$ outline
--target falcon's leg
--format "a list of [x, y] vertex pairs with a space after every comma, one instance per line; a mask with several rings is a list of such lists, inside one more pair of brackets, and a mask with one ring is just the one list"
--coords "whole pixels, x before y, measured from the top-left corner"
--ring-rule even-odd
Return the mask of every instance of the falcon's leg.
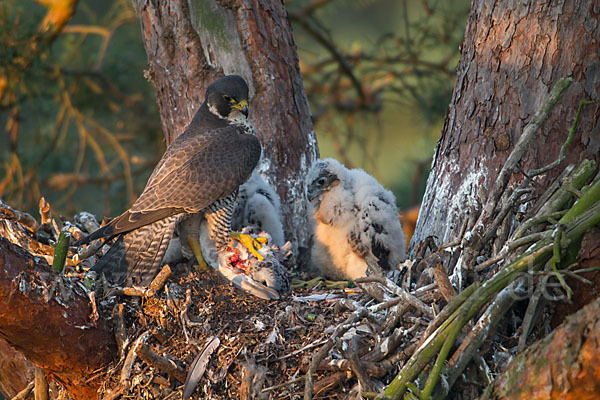
[[[210, 239], [214, 241], [217, 251], [223, 249], [228, 243], [232, 236], [231, 225], [231, 221], [237, 197], [237, 191], [224, 199], [217, 201], [209, 206], [206, 214], [206, 218], [208, 226]], [[247, 247], [249, 251], [253, 254], [260, 260], [264, 260], [264, 256], [257, 251], [263, 246], [259, 241], [248, 235], [235, 232], [233, 238], [239, 241]]]
[[237, 196], [237, 192], [236, 192], [221, 200], [219, 200], [210, 205], [205, 216], [207, 221], [210, 239], [214, 241], [217, 251], [222, 249], [226, 246], [230, 239], [231, 233], [231, 220]]
[[198, 241], [199, 237], [199, 233], [200, 225], [204, 216], [202, 213], [198, 213], [194, 214], [187, 214], [178, 222], [178, 226], [179, 234], [181, 245], [181, 249], [183, 257], [189, 260], [195, 255], [195, 253], [192, 248], [188, 241], [188, 237], [191, 237], [197, 241]]

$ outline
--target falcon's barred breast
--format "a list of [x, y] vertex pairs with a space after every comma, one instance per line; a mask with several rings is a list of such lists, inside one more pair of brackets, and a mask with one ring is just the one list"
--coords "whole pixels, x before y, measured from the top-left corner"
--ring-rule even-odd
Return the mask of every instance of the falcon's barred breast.
[[128, 284], [147, 285], [156, 274], [178, 218], [187, 214], [204, 213], [207, 218], [211, 237], [218, 249], [226, 245], [230, 236], [230, 220], [239, 187], [248, 179], [260, 159], [261, 145], [255, 135], [254, 129], [247, 119], [248, 103], [248, 88], [242, 77], [231, 75], [217, 80], [207, 88], [204, 102], [185, 131], [175, 139], [167, 149], [149, 179], [144, 190], [131, 208], [84, 239], [83, 243], [102, 237], [119, 237], [108, 253], [94, 266], [93, 270], [105, 272], [108, 278], [116, 283], [127, 279]]

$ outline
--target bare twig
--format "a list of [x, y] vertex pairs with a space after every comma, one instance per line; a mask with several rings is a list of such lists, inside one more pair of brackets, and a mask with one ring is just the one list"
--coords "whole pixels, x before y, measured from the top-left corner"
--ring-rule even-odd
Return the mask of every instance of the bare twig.
[[348, 371], [342, 371], [331, 375], [324, 378], [318, 381], [314, 385], [314, 395], [321, 395], [327, 391], [331, 390], [343, 382], [351, 377], [351, 373]]
[[35, 232], [39, 229], [39, 225], [37, 221], [34, 217], [27, 213], [16, 210], [9, 206], [0, 199], [0, 219], [6, 219], [13, 220], [28, 228], [31, 232]]
[[125, 361], [121, 370], [120, 379], [120, 384], [125, 392], [129, 390], [129, 386], [131, 371], [134, 363], [137, 357], [137, 353], [139, 349], [145, 342], [148, 338], [150, 334], [150, 331], [145, 331], [137, 338], [133, 345], [130, 349], [126, 357]]
[[523, 287], [523, 282], [525, 278], [521, 278], [508, 286], [499, 293], [494, 301], [489, 306], [452, 356], [448, 362], [448, 365], [443, 373], [447, 376], [447, 385], [439, 385], [435, 394], [434, 399], [440, 400], [444, 398], [456, 380], [462, 373], [485, 339], [500, 321], [502, 317], [510, 308], [522, 293]]
[[401, 327], [399, 327], [394, 330], [392, 334], [384, 339], [380, 340], [377, 346], [363, 357], [365, 361], [374, 362], [378, 362], [387, 357], [395, 351], [399, 347], [403, 340], [407, 332], [406, 330]]
[[179, 382], [184, 383], [186, 379], [186, 375], [185, 370], [178, 366], [174, 361], [167, 357], [161, 356], [153, 352], [146, 344], [142, 344], [137, 351], [138, 356], [144, 361], [150, 365], [156, 368], [160, 371], [178, 380]]
[[92, 241], [90, 244], [85, 247], [81, 247], [78, 249], [77, 258], [78, 260], [82, 261], [89, 258], [98, 252], [98, 251], [104, 244], [103, 240], [99, 239]]
[[350, 80], [356, 90], [361, 103], [362, 104], [366, 104], [366, 96], [361, 83], [355, 74], [352, 67], [343, 53], [338, 48], [331, 39], [326, 36], [322, 31], [315, 27], [316, 23], [311, 16], [303, 18], [294, 15], [294, 13], [289, 13], [289, 17], [296, 22], [312, 36], [336, 59], [339, 64], [341, 69]]
[[578, 125], [583, 107], [585, 105], [596, 103], [596, 101], [592, 101], [582, 100], [579, 104], [575, 119], [568, 131], [568, 135], [566, 140], [561, 147], [558, 158], [551, 163], [539, 169], [527, 172], [530, 177], [536, 176], [546, 172], [556, 167], [565, 159], [566, 155], [566, 151], [573, 139], [576, 129]]
[[99, 318], [95, 296], [95, 292], [91, 291], [89, 292], [88, 293], [88, 297], [90, 300], [91, 309], [90, 320], [94, 325], [98, 320]]
[[454, 288], [450, 282], [446, 273], [442, 265], [442, 264], [437, 263], [433, 270], [434, 276], [438, 284], [440, 290], [443, 296], [447, 303], [448, 303], [456, 296], [456, 292]]
[[304, 376], [300, 376], [283, 383], [282, 383], [262, 389], [261, 393], [266, 393], [296, 384], [304, 380], [305, 378]]
[[348, 361], [350, 368], [358, 380], [361, 386], [361, 391], [372, 392], [376, 392], [376, 386], [375, 384], [367, 373], [358, 355], [358, 341], [360, 338], [357, 334], [348, 342], [337, 339], [336, 341], [337, 347]]
[[152, 281], [149, 286], [145, 294], [146, 297], [151, 297], [161, 289], [165, 285], [166, 281], [171, 274], [171, 269], [169, 265], [165, 265]]
[[50, 208], [50, 203], [47, 202], [44, 197], [41, 197], [39, 203], [39, 209], [41, 217], [41, 224], [43, 229], [48, 232], [52, 234], [54, 240], [57, 240], [60, 233], [60, 230], [56, 222], [52, 216]]
[[118, 349], [121, 360], [125, 355], [125, 349], [129, 343], [129, 339], [127, 335], [127, 331], [125, 326], [125, 322], [124, 311], [125, 306], [123, 303], [116, 304], [113, 310], [113, 320], [114, 334]]
[[500, 253], [493, 257], [492, 257], [485, 261], [479, 264], [475, 267], [475, 271], [478, 272], [482, 271], [492, 265], [504, 259], [507, 255], [505, 251], [501, 251]]
[[535, 134], [554, 108], [572, 82], [572, 78], [562, 78], [554, 86], [542, 104], [539, 110], [535, 113], [530, 122], [526, 125], [513, 150], [506, 160], [502, 168], [488, 197], [488, 200], [479, 219], [480, 223], [487, 221], [494, 212], [499, 199], [505, 188], [512, 173], [526, 151]]
[[544, 301], [541, 295], [545, 289], [543, 284], [538, 284], [529, 300], [529, 304], [525, 313], [521, 327], [521, 335], [520, 335], [517, 348], [519, 352], [523, 350], [526, 346], [527, 338], [533, 326], [535, 317], [540, 306], [540, 301], [543, 305]]
[[335, 344], [335, 340], [353, 326], [353, 324], [366, 316], [366, 309], [362, 308], [352, 313], [344, 323], [337, 326], [334, 332], [326, 342], [315, 355], [312, 360], [306, 375], [305, 380], [304, 400], [312, 400], [313, 396], [314, 382], [313, 377], [320, 362], [324, 359]]
[[285, 355], [281, 357], [275, 359], [275, 361], [278, 361], [282, 360], [295, 356], [313, 348], [320, 346], [326, 343], [327, 343], [328, 339], [322, 339], [314, 341], [313, 342], [307, 345], [306, 345], [299, 349]]
[[408, 303], [424, 314], [430, 317], [434, 317], [430, 307], [428, 306], [416, 297], [410, 294], [403, 289], [396, 285], [387, 278], [383, 277], [370, 276], [368, 277], [356, 279], [356, 283], [361, 283], [376, 282], [381, 284]]
[[48, 400], [49, 396], [49, 387], [47, 379], [45, 373], [41, 369], [36, 367], [34, 370], [34, 380], [35, 384], [34, 393], [36, 400]]
[[35, 381], [31, 381], [26, 387], [14, 396], [11, 400], [25, 400], [29, 395], [32, 391], [34, 389]]

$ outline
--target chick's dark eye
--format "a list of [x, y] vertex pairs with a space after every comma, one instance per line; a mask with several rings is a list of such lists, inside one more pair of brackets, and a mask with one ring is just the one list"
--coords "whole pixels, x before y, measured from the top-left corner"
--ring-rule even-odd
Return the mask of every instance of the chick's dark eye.
[[317, 180], [317, 184], [321, 186], [325, 184], [326, 181], [324, 177], [322, 177]]

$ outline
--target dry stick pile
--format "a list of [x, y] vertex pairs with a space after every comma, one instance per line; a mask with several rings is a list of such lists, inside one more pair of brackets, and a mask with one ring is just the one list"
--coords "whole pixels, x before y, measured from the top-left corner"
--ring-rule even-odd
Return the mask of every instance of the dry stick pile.
[[[508, 188], [508, 181], [534, 135], [571, 81], [560, 81], [526, 129], [507, 161], [479, 216], [464, 223], [460, 240], [436, 248], [430, 239], [421, 245], [416, 258], [400, 267], [410, 270], [399, 283], [386, 278], [369, 259], [371, 276], [356, 281], [360, 289], [326, 290], [311, 288], [296, 290], [279, 302], [261, 301], [235, 289], [211, 270], [194, 271], [184, 264], [165, 268], [147, 290], [113, 288], [98, 279], [90, 298], [97, 317], [112, 319], [121, 358], [96, 377], [105, 383], [101, 394], [104, 399], [129, 398], [168, 399], [180, 397], [187, 372], [193, 369], [194, 380], [200, 383], [191, 398], [206, 399], [311, 399], [315, 397], [337, 399], [362, 397], [425, 399], [446, 397], [452, 390], [474, 398], [492, 381], [492, 374], [502, 370], [514, 353], [547, 328], [537, 320], [544, 300], [541, 292], [550, 278], [558, 280], [569, 295], [562, 274], [580, 277], [565, 254], [587, 229], [600, 222], [600, 177], [585, 187], [598, 167], [589, 159], [576, 166], [568, 166], [560, 177], [535, 204], [528, 188], [534, 178], [559, 165], [574, 134], [580, 110], [557, 160], [544, 168], [527, 172], [525, 180], [516, 188]], [[511, 317], [518, 322], [498, 325], [522, 294], [525, 282], [531, 284], [538, 270], [540, 275], [525, 312]], [[31, 221], [2, 204], [8, 219]], [[516, 216], [526, 203], [531, 207], [519, 225]], [[88, 232], [96, 228], [79, 217], [77, 226]], [[66, 274], [87, 284], [83, 276], [67, 266]], [[57, 241], [56, 223], [50, 223], [48, 230]], [[459, 291], [450, 283], [449, 274]]]

